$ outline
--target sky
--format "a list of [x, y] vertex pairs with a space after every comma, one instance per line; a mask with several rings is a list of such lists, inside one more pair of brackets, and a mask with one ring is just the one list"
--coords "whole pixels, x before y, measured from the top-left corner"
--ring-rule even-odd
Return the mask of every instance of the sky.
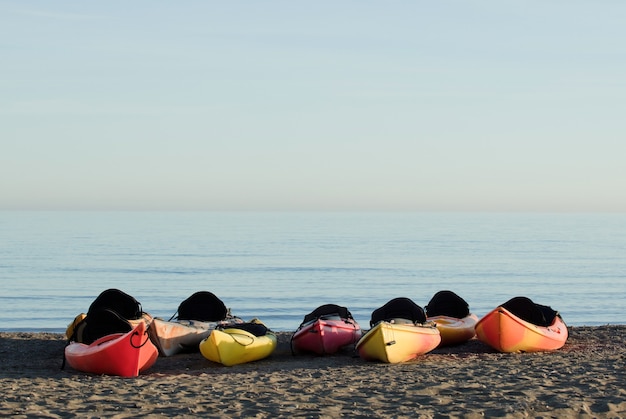
[[44, 1], [0, 0], [0, 210], [36, 210], [453, 211], [626, 212], [626, 1], [537, 0], [533, 1], [268, 1]]

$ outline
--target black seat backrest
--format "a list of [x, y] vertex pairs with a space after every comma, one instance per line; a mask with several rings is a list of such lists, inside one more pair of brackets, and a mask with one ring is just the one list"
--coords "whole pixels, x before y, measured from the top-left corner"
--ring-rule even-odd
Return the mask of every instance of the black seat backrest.
[[545, 322], [543, 326], [548, 326], [552, 324], [555, 318], [555, 317], [559, 316], [560, 318], [558, 311], [557, 311], [553, 309], [549, 306], [542, 305], [535, 303], [535, 304], [539, 310], [540, 309], [542, 312]]
[[193, 320], [211, 322], [225, 320], [228, 314], [228, 311], [224, 303], [214, 294], [208, 291], [198, 291], [180, 303], [177, 312], [178, 313], [177, 318], [180, 320]]
[[558, 313], [549, 306], [543, 306], [535, 303], [527, 297], [515, 297], [502, 304], [502, 306], [520, 318], [530, 323], [540, 326], [548, 326], [551, 324]]
[[399, 297], [391, 300], [381, 307], [373, 311], [371, 316], [370, 327], [382, 321], [398, 318], [409, 320], [415, 323], [423, 323], [427, 320], [423, 309], [408, 298], [404, 297]]
[[241, 323], [228, 326], [223, 328], [238, 329], [243, 330], [247, 332], [252, 334], [257, 337], [264, 336], [268, 333], [269, 329], [263, 324], [254, 322], [249, 322], [245, 323]]
[[343, 319], [353, 319], [351, 314], [346, 307], [341, 306], [333, 304], [326, 304], [321, 306], [320, 306], [304, 317], [303, 323], [306, 323], [310, 321], [315, 320], [323, 316], [336, 315]]
[[447, 290], [443, 290], [436, 293], [431, 299], [425, 308], [425, 310], [427, 317], [442, 316], [447, 316], [457, 318], [463, 318], [469, 315], [470, 312], [468, 303], [454, 292]]
[[101, 309], [93, 309], [81, 323], [75, 328], [74, 335], [71, 340], [85, 344], [89, 344], [102, 337], [116, 333], [126, 333], [132, 330], [132, 326], [127, 319], [125, 319], [110, 309], [105, 308]]
[[89, 307], [86, 317], [75, 325], [72, 336], [69, 337], [69, 341], [74, 341], [86, 344], [89, 344], [98, 339], [107, 335], [115, 333], [126, 333], [133, 329], [129, 320], [141, 319], [143, 312], [140, 303], [133, 297], [124, 292], [117, 289], [107, 289], [97, 296]]
[[122, 318], [131, 320], [134, 319], [140, 319], [143, 313], [141, 305], [135, 298], [124, 292], [118, 289], [107, 289], [100, 294], [91, 304], [88, 311], [87, 316], [91, 315], [94, 311], [104, 309], [109, 309], [115, 312]]

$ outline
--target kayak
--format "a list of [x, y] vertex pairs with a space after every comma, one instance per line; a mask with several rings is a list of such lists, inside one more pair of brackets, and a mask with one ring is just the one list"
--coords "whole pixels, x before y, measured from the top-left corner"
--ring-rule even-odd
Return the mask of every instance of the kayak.
[[158, 351], [149, 338], [145, 322], [139, 321], [132, 330], [126, 333], [115, 333], [100, 338], [89, 344], [71, 342], [65, 349], [65, 358], [68, 364], [76, 370], [89, 373], [98, 374], [115, 375], [125, 377], [135, 377], [149, 368], [155, 363], [158, 356]]
[[67, 327], [65, 333], [68, 340], [82, 343], [89, 344], [102, 337], [116, 333], [125, 333], [131, 330], [140, 322], [146, 322], [146, 327], [152, 322], [152, 317], [142, 310], [141, 304], [132, 296], [118, 289], [111, 288], [100, 293], [90, 305], [87, 313], [79, 313]]
[[427, 317], [428, 321], [434, 322], [441, 335], [441, 341], [439, 347], [457, 345], [463, 343], [471, 339], [475, 336], [475, 326], [478, 321], [478, 317], [474, 314], [470, 314], [462, 318], [459, 318], [447, 316], [439, 316]]
[[[501, 352], [533, 352], [557, 350], [563, 347], [568, 337], [567, 327], [560, 315], [549, 307], [536, 304], [524, 297], [517, 297], [491, 311], [478, 321], [475, 328], [478, 339]], [[520, 306], [520, 302], [527, 305], [524, 307]]]
[[192, 320], [186, 320], [166, 321], [155, 317], [149, 330], [149, 334], [152, 341], [158, 349], [160, 354], [165, 357], [174, 355], [183, 352], [197, 352], [199, 349], [199, 343], [204, 339], [209, 336], [212, 331], [218, 327], [231, 326], [244, 321], [235, 317], [231, 320], [207, 322]]
[[[268, 357], [276, 349], [277, 343], [276, 335], [259, 322], [254, 321], [223, 329], [216, 329], [211, 332], [209, 336], [200, 342], [199, 347], [201, 354], [208, 360], [230, 366], [255, 361]], [[254, 326], [263, 326], [264, 331], [260, 332], [256, 331]]]
[[398, 363], [411, 360], [436, 348], [441, 341], [440, 333], [433, 322], [427, 322], [424, 310], [410, 299], [405, 297], [396, 297], [372, 312], [370, 323], [371, 329], [356, 343], [356, 349], [362, 359], [390, 363]]
[[369, 361], [381, 361], [387, 363], [400, 363], [414, 359], [436, 348], [442, 340], [440, 334], [434, 323], [420, 325], [408, 322], [403, 319], [388, 321], [381, 321], [366, 333], [357, 343], [356, 349], [360, 357]]
[[294, 334], [292, 338], [292, 347], [295, 352], [312, 352], [320, 355], [337, 353], [342, 347], [356, 343], [361, 336], [361, 330], [358, 324], [354, 320], [341, 318], [337, 316], [332, 317], [326, 316], [321, 318], [313, 320], [301, 326]]
[[302, 352], [312, 352], [320, 355], [337, 353], [343, 347], [356, 343], [361, 336], [361, 329], [348, 310], [344, 307], [332, 304], [327, 304], [319, 307], [305, 316], [303, 321], [291, 338], [291, 345], [293, 353]]
[[461, 344], [471, 339], [475, 336], [475, 326], [478, 321], [478, 317], [470, 312], [469, 305], [464, 299], [452, 291], [448, 290], [441, 290], [434, 295], [425, 307], [426, 316], [428, 321], [435, 322], [441, 335], [441, 342], [439, 346], [445, 346]]
[[219, 327], [225, 327], [245, 322], [241, 319], [231, 315], [223, 301], [213, 293], [208, 291], [196, 291], [180, 303], [174, 315], [168, 321], [158, 318], [154, 320], [153, 326], [150, 330], [150, 336], [162, 356], [170, 356], [182, 352], [197, 352], [201, 341], [210, 335], [211, 331]]

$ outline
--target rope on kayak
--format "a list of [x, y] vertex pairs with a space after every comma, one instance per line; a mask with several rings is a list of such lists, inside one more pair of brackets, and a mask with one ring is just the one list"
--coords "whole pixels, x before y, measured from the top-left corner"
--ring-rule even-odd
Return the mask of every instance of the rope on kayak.
[[138, 335], [140, 334], [136, 331], [132, 333], [129, 339], [131, 347], [138, 349], [144, 346], [150, 339], [148, 335], [148, 331], [146, 330], [144, 333], [147, 337], [145, 341], [138, 346], [136, 346], [133, 342], [133, 336]]
[[72, 340], [68, 339], [64, 348], [63, 355], [62, 363], [60, 369], [63, 370], [64, 370], [66, 363], [65, 349], [70, 345], [71, 341]]
[[[247, 346], [251, 345], [254, 341], [254, 339], [247, 335], [239, 333], [230, 333], [230, 334], [234, 341], [242, 346]], [[246, 344], [243, 343], [237, 340], [238, 339], [234, 336], [243, 336], [248, 339], [250, 340], [250, 342]]]
[[356, 351], [356, 346], [362, 335], [358, 332], [360, 332], [360, 327], [354, 319], [353, 321], [349, 322], [352, 326], [353, 330], [352, 331], [352, 340], [353, 340], [351, 344], [353, 353], [357, 352]]
[[295, 333], [291, 335], [290, 342], [290, 347], [292, 356], [295, 356], [296, 354], [296, 352], [294, 346], [294, 339]]

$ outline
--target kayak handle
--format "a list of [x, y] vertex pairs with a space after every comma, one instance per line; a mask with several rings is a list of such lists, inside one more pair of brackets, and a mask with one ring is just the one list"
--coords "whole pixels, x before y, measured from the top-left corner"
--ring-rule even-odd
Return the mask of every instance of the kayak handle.
[[135, 331], [135, 332], [132, 333], [130, 337], [130, 345], [134, 348], [138, 349], [144, 346], [149, 340], [148, 331], [144, 332], [144, 336], [145, 334], [147, 336], [145, 341], [138, 346], [136, 346], [133, 342], [133, 337], [135, 336], [139, 336], [139, 333]]

